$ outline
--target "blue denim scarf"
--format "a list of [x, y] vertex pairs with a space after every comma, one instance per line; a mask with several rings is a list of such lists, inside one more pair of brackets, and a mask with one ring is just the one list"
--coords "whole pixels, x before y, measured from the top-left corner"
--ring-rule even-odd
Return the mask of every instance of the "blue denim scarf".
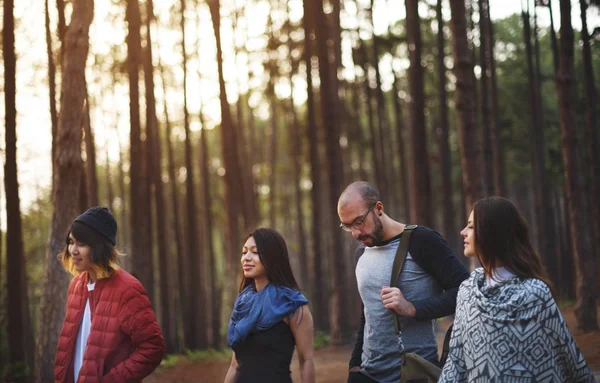
[[229, 325], [228, 334], [228, 343], [229, 347], [244, 340], [249, 334], [267, 330], [272, 327], [280, 321], [287, 315], [291, 313], [301, 306], [308, 303], [307, 300], [301, 292], [287, 287], [280, 286], [270, 283], [259, 292], [256, 291], [254, 282], [245, 288], [237, 297], [234, 306]]

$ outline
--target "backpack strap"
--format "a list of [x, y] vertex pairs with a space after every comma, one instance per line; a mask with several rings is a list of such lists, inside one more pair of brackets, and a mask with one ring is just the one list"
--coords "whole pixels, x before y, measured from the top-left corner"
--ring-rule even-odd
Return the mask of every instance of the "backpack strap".
[[[400, 243], [397, 250], [394, 260], [389, 287], [395, 286], [399, 278], [400, 273], [404, 265], [408, 251], [408, 248], [412, 231], [416, 229], [419, 225], [406, 225], [400, 239]], [[399, 332], [399, 328], [397, 319], [397, 315], [395, 320], [393, 321], [395, 330], [396, 334]]]

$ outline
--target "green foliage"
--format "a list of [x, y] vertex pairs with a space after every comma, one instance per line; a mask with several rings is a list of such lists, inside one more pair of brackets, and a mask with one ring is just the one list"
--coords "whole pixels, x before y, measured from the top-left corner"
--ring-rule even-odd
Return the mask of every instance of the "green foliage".
[[560, 309], [562, 310], [574, 306], [576, 302], [574, 300], [570, 299], [562, 299], [557, 302], [557, 303]]
[[329, 334], [320, 331], [315, 335], [314, 339], [314, 343], [313, 347], [316, 351], [317, 350], [330, 344], [330, 338]]
[[0, 370], [0, 376], [4, 382], [9, 383], [25, 383], [30, 381], [33, 375], [32, 369], [25, 362], [19, 362], [12, 365], [8, 363], [1, 372]]
[[42, 282], [44, 275], [44, 267], [48, 243], [49, 234], [52, 209], [49, 190], [41, 194], [28, 208], [27, 212], [22, 215], [22, 222], [24, 253], [26, 264], [26, 268], [28, 283], [28, 292], [32, 322], [32, 328], [37, 329], [39, 324], [38, 311], [42, 293]]
[[167, 355], [162, 361], [160, 366], [164, 368], [174, 367], [179, 364], [189, 362], [196, 362], [208, 360], [222, 359], [231, 358], [232, 354], [232, 350], [228, 348], [224, 350], [207, 349], [209, 350], [188, 350], [183, 354], [179, 354]]
[[[175, 354], [167, 355], [163, 360], [160, 365], [161, 368], [169, 368], [184, 363], [191, 363], [210, 360], [227, 359], [232, 357], [232, 349], [227, 348], [223, 350], [207, 349], [209, 350], [187, 350], [182, 354]], [[313, 349], [317, 350], [330, 344], [330, 336], [326, 333], [320, 331], [315, 335]]]

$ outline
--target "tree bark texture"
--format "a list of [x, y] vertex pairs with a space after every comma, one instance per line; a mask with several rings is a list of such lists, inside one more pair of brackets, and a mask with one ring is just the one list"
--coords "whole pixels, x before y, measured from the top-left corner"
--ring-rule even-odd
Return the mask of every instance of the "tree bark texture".
[[73, 219], [79, 214], [78, 203], [79, 186], [82, 169], [81, 162], [81, 144], [82, 136], [81, 122], [83, 118], [85, 98], [85, 69], [89, 46], [89, 27], [93, 18], [94, 0], [73, 0], [72, 18], [64, 40], [64, 59], [62, 67], [62, 80], [61, 91], [63, 98], [58, 124], [56, 143], [56, 154], [53, 160], [56, 174], [52, 197], [53, 205], [51, 232], [46, 260], [45, 271], [40, 308], [40, 318], [45, 318], [40, 324], [35, 361], [36, 382], [43, 383], [53, 381], [53, 369], [56, 346], [64, 317], [69, 276], [55, 258], [65, 246], [65, 239]]
[[463, 189], [465, 200], [465, 209], [467, 216], [472, 209], [473, 204], [480, 198], [482, 192], [480, 171], [478, 162], [479, 152], [477, 141], [477, 130], [475, 102], [475, 86], [473, 72], [473, 58], [469, 48], [466, 30], [466, 13], [464, 0], [450, 0], [452, 41], [453, 46], [454, 72], [457, 80], [456, 84], [455, 99], [461, 161]]
[[575, 116], [574, 51], [574, 34], [571, 22], [571, 0], [560, 0], [561, 19], [559, 72], [556, 81], [560, 114], [562, 153], [564, 168], [566, 198], [569, 210], [568, 225], [571, 234], [573, 259], [576, 266], [577, 296], [577, 301], [575, 310], [578, 328], [583, 331], [590, 331], [598, 328], [596, 306], [596, 261], [592, 253], [583, 248], [590, 229], [584, 225], [578, 225], [579, 220], [584, 216], [583, 205], [584, 195], [579, 177], [580, 176], [577, 165], [576, 150], [577, 146]]

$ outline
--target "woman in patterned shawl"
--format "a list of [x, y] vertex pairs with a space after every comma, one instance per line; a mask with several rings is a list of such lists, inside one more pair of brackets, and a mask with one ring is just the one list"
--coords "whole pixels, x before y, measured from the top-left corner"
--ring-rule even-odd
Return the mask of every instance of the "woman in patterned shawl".
[[475, 269], [467, 280], [462, 283], [459, 290], [449, 356], [442, 372], [439, 382], [594, 382], [590, 369], [570, 333], [553, 296], [539, 257], [530, 243], [527, 224], [513, 203], [505, 198], [492, 197], [480, 200], [475, 203], [466, 227], [461, 231], [464, 241], [464, 254], [468, 257], [476, 257], [483, 267]]

